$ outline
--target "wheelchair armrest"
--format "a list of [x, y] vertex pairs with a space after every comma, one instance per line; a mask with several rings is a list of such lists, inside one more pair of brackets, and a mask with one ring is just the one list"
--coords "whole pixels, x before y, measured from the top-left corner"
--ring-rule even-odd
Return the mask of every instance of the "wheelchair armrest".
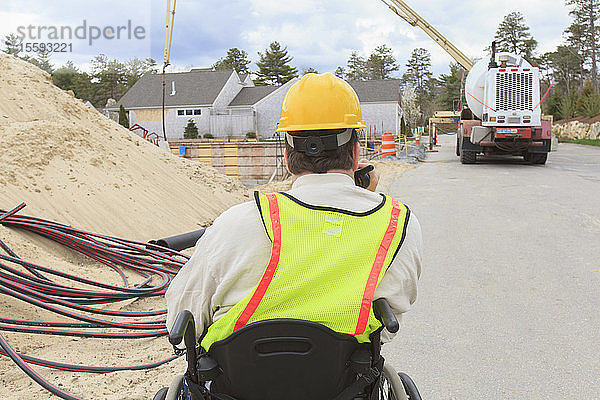
[[376, 317], [385, 327], [390, 333], [396, 333], [399, 329], [399, 323], [396, 317], [393, 313], [391, 308], [389, 304], [385, 298], [381, 298], [373, 301], [373, 312]]
[[188, 367], [188, 372], [195, 383], [197, 372], [196, 338], [195, 323], [193, 315], [189, 310], [183, 310], [178, 314], [174, 325], [169, 335], [169, 341], [174, 346], [179, 345], [183, 339], [186, 349], [186, 355]]
[[[188, 336], [192, 336], [195, 341], [195, 323], [193, 315], [189, 310], [183, 310], [177, 315], [176, 320], [172, 329], [169, 334], [169, 340], [172, 345], [177, 345]], [[191, 323], [191, 329], [188, 329], [188, 327]]]

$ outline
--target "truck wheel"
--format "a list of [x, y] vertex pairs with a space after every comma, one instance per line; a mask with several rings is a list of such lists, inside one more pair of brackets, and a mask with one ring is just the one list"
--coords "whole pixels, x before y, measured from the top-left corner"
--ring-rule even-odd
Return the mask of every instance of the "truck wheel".
[[475, 164], [476, 162], [476, 152], [470, 151], [466, 151], [462, 150], [460, 156], [460, 160], [462, 164]]
[[456, 155], [459, 156], [460, 156], [460, 132], [457, 131], [456, 148]]
[[534, 164], [538, 164], [542, 165], [546, 163], [547, 159], [547, 153], [531, 153], [530, 156], [530, 161]]

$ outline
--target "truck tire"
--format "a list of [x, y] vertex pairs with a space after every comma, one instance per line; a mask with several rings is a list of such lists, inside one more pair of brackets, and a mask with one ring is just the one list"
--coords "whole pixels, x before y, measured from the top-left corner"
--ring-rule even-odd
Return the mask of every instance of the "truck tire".
[[543, 165], [546, 163], [547, 159], [547, 153], [530, 153], [529, 159], [532, 164], [536, 164]]
[[462, 164], [475, 164], [476, 162], [476, 152], [472, 151], [468, 151], [462, 150], [460, 156], [460, 160]]
[[460, 132], [457, 131], [456, 148], [456, 155], [459, 156], [460, 156]]

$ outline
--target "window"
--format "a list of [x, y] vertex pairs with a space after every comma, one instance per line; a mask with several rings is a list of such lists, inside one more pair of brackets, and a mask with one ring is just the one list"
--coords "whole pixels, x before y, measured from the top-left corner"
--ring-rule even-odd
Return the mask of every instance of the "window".
[[181, 110], [177, 110], [177, 115], [180, 116], [192, 116], [192, 115], [196, 116], [201, 115], [201, 109], [179, 109]]

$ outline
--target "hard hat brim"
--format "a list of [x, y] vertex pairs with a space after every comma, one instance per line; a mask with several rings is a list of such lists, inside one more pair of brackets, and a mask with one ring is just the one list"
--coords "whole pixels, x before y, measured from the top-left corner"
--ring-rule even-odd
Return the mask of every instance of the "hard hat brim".
[[361, 123], [348, 125], [348, 124], [333, 123], [327, 124], [312, 124], [288, 125], [283, 128], [277, 128], [275, 132], [284, 132], [303, 131], [318, 130], [341, 129], [356, 129], [358, 130], [366, 128], [365, 123], [361, 121]]

